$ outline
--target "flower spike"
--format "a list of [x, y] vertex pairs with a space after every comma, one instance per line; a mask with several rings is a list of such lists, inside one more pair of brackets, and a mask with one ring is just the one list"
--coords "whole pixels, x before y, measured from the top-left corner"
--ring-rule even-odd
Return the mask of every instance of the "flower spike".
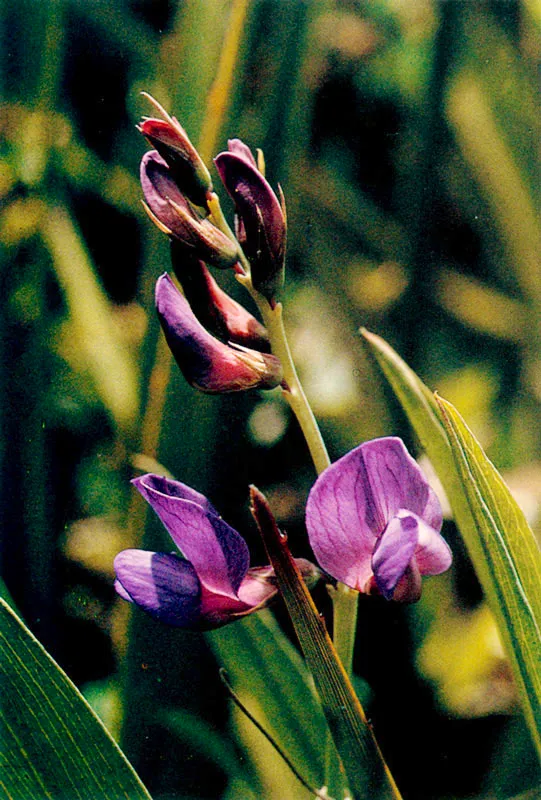
[[421, 590], [421, 576], [438, 574], [448, 569], [452, 561], [450, 549], [439, 533], [442, 525], [442, 514], [437, 498], [417, 464], [398, 437], [387, 437], [364, 443], [333, 464], [319, 476], [309, 495], [306, 512], [306, 522], [311, 545], [321, 567], [337, 580], [361, 592], [382, 594], [385, 598], [412, 602], [419, 598]]

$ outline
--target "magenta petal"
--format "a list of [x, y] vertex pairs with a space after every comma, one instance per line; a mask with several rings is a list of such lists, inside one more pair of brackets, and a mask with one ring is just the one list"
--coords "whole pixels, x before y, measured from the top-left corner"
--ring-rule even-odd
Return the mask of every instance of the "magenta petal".
[[174, 495], [183, 490], [171, 485], [178, 482], [167, 480], [168, 489], [166, 493], [155, 488], [155, 482], [145, 476], [134, 481], [136, 487], [157, 514], [183, 555], [192, 563], [201, 582], [209, 591], [235, 598], [242, 581], [249, 567], [249, 552], [246, 544], [240, 535], [217, 515], [198, 504]]
[[400, 511], [396, 516], [392, 518], [378, 542], [372, 558], [372, 567], [376, 584], [378, 588], [387, 599], [391, 599], [396, 586], [404, 575], [413, 558], [417, 547], [419, 535], [419, 522], [423, 523], [417, 516], [406, 511]]
[[156, 553], [139, 550], [124, 550], [115, 557], [114, 566], [117, 578], [115, 587], [120, 596], [137, 604], [154, 617], [170, 625], [188, 628], [194, 627], [199, 621], [201, 602], [201, 587], [193, 566], [176, 555]]

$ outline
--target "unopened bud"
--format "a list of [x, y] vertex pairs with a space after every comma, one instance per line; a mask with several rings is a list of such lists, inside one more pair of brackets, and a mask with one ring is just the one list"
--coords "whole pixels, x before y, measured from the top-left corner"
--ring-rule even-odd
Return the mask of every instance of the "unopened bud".
[[271, 389], [279, 385], [282, 379], [282, 369], [279, 359], [274, 356], [237, 345], [223, 343], [207, 332], [196, 318], [188, 302], [175, 286], [166, 273], [158, 279], [156, 286], [156, 307], [169, 346], [178, 364], [186, 379], [191, 385], [208, 393], [225, 393], [257, 388]]
[[164, 159], [170, 168], [172, 177], [186, 196], [198, 206], [206, 207], [206, 194], [212, 190], [212, 184], [209, 172], [185, 131], [176, 118], [169, 115], [159, 103], [147, 93], [143, 93], [163, 119], [144, 117], [138, 128], [139, 130]]
[[201, 218], [196, 214], [172, 177], [169, 167], [157, 151], [150, 151], [143, 156], [141, 163], [140, 177], [147, 210], [151, 218], [160, 229], [178, 240], [196, 256], [208, 263], [219, 268], [230, 268], [238, 261], [238, 247], [234, 242], [211, 223], [209, 219]]

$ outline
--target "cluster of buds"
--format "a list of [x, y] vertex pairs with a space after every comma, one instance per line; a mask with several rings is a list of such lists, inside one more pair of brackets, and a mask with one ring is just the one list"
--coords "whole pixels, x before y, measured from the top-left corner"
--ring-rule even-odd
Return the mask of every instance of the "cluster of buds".
[[160, 276], [156, 286], [156, 307], [168, 344], [184, 376], [191, 385], [210, 393], [234, 392], [254, 388], [271, 389], [282, 383], [282, 369], [279, 359], [271, 353], [266, 329], [256, 318], [220, 288], [208, 268], [231, 269], [248, 277], [254, 290], [273, 306], [283, 281], [286, 235], [286, 217], [283, 197], [279, 199], [263, 175], [264, 167], [261, 152], [256, 160], [248, 147], [238, 139], [229, 140], [228, 150], [215, 158], [216, 168], [235, 206], [235, 236], [215, 211], [219, 206], [209, 172], [181, 125], [152, 98], [146, 95], [161, 116], [144, 118], [138, 128], [154, 148], [143, 156], [141, 164], [141, 182], [147, 213], [160, 230], [170, 238], [173, 270], [184, 291], [183, 295], [168, 274]]

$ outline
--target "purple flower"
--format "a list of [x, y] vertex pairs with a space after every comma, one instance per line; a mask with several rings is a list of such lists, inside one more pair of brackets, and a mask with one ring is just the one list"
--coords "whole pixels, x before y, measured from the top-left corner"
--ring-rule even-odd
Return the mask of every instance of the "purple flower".
[[282, 369], [279, 359], [273, 355], [255, 350], [233, 342], [225, 343], [210, 334], [197, 319], [185, 297], [181, 293], [166, 273], [158, 279], [156, 286], [156, 305], [161, 324], [170, 348], [187, 381], [192, 385], [208, 393], [222, 393], [240, 391], [255, 388], [270, 389], [279, 385], [282, 379]]
[[198, 259], [189, 257], [179, 242], [171, 240], [171, 258], [173, 268], [193, 312], [204, 328], [222, 341], [238, 344], [264, 352], [270, 352], [269, 338], [266, 328], [240, 304], [221, 289], [203, 262]]
[[163, 119], [145, 117], [137, 129], [142, 133], [168, 164], [173, 178], [190, 200], [201, 207], [206, 207], [208, 192], [212, 191], [212, 184], [209, 172], [185, 131], [176, 118], [169, 115], [161, 105], [147, 93], [142, 94], [148, 99]]
[[140, 170], [140, 177], [147, 210], [151, 218], [160, 230], [181, 242], [189, 253], [218, 268], [228, 268], [234, 266], [238, 259], [238, 246], [207, 219], [198, 216], [178, 186], [167, 163], [157, 151], [153, 150], [146, 153], [142, 158]]
[[442, 525], [441, 509], [437, 498], [414, 459], [409, 455], [402, 441], [394, 436], [364, 443], [333, 464], [319, 476], [309, 495], [306, 512], [306, 522], [311, 545], [320, 566], [335, 579], [360, 592], [371, 593], [375, 591], [387, 598], [409, 602], [417, 600], [421, 592], [421, 576], [438, 574], [448, 569], [452, 561], [450, 549], [439, 533]]
[[286, 216], [283, 198], [279, 201], [275, 193], [259, 169], [250, 149], [239, 139], [228, 140], [228, 151], [220, 153], [215, 159], [216, 167], [225, 186], [235, 205], [238, 217], [237, 234], [240, 242], [251, 265], [251, 273], [253, 286], [270, 301], [274, 300], [283, 283], [286, 240]]
[[[206, 629], [220, 626], [266, 606], [277, 592], [274, 582], [274, 572], [270, 566], [250, 568], [248, 547], [240, 534], [223, 521], [209, 501], [202, 495], [184, 484], [155, 475], [149, 474], [133, 480], [134, 484], [159, 517], [182, 555], [149, 552], [135, 549], [123, 551], [116, 556], [114, 564], [116, 575], [115, 588], [122, 598], [138, 605], [153, 616], [171, 625], [186, 628]], [[306, 577], [314, 577], [318, 570], [309, 562], [299, 559], [298, 564]]]

